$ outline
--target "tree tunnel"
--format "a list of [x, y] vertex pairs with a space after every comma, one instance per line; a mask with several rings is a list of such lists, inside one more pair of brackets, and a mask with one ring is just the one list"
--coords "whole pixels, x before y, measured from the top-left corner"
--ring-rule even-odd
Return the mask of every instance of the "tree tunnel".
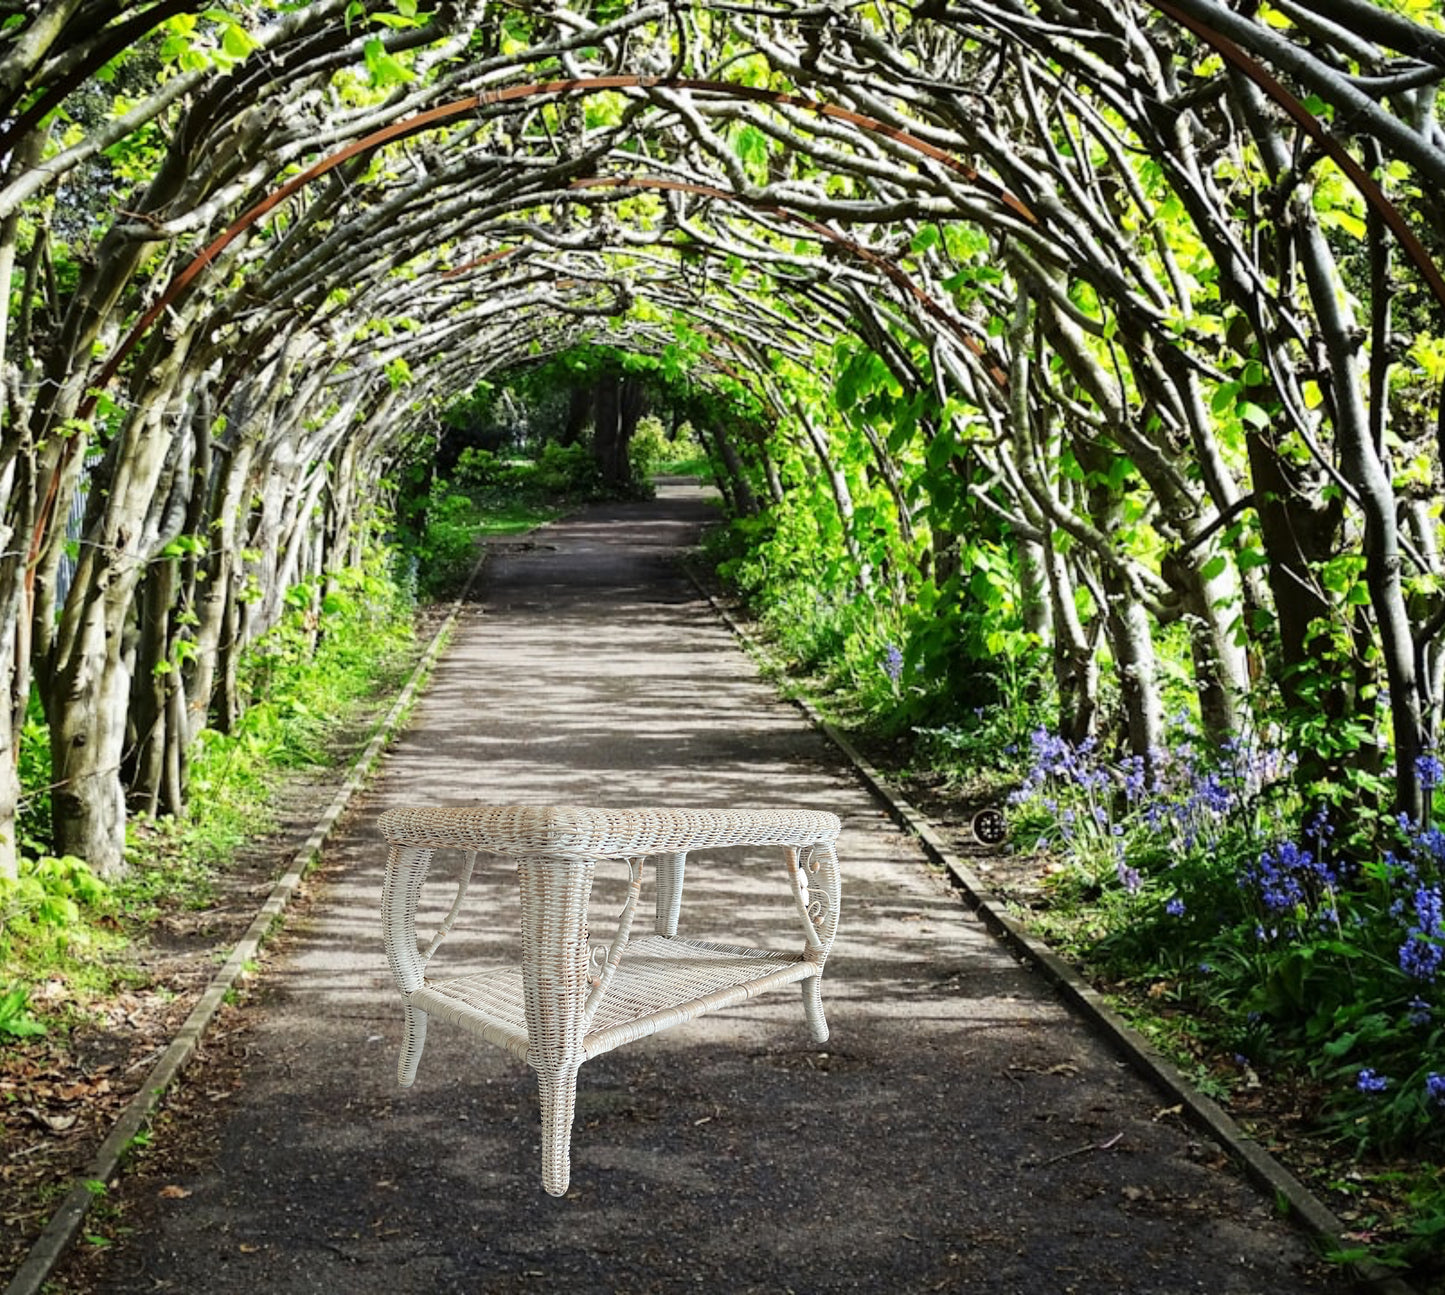
[[1046, 660], [1060, 731], [1117, 741], [1147, 761], [1164, 741], [1166, 693], [1183, 685], [1217, 742], [1267, 722], [1285, 733], [1306, 779], [1349, 786], [1392, 765], [1387, 798], [1418, 815], [1418, 762], [1437, 737], [1445, 672], [1439, 387], [1445, 376], [1438, 187], [1427, 183], [1445, 156], [1433, 98], [1445, 63], [1437, 31], [1356, 0], [1280, 0], [1247, 16], [1216, 4], [715, 5], [263, 4], [229, 8], [57, 0], [0, 31], [5, 156], [0, 188], [0, 270], [12, 285], [4, 330], [0, 654], [9, 693], [0, 713], [0, 872], [14, 872], [17, 752], [34, 689], [52, 748], [53, 846], [110, 873], [122, 868], [127, 807], [181, 811], [188, 746], [236, 709], [235, 665], [302, 585], [315, 597], [367, 554], [391, 467], [461, 392], [589, 342], [639, 354], [750, 412], [711, 427], [721, 485], [733, 511], [765, 513], [774, 566], [862, 610], [920, 690], [967, 691], [970, 676], [1010, 653]]

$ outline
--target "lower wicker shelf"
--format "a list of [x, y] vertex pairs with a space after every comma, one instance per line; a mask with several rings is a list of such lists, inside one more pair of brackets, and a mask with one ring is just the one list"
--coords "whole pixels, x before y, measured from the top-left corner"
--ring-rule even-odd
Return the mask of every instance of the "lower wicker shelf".
[[[719, 1009], [734, 1005], [765, 991], [818, 974], [819, 967], [798, 954], [654, 935], [631, 939], [582, 1045], [588, 1059], [622, 1044]], [[528, 1048], [521, 968], [509, 966], [442, 981], [426, 981], [412, 994], [410, 1006], [468, 1029], [525, 1060]]]

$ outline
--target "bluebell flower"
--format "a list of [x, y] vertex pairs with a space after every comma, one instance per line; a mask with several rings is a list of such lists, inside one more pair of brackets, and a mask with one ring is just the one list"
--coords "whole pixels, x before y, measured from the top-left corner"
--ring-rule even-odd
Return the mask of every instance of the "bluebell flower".
[[1372, 1068], [1366, 1067], [1359, 1071], [1356, 1081], [1356, 1086], [1361, 1093], [1382, 1093], [1388, 1088], [1389, 1082], [1388, 1078], [1378, 1074]]
[[1435, 1072], [1429, 1072], [1426, 1077], [1426, 1083], [1427, 1097], [1437, 1103], [1445, 1104], [1445, 1075]]
[[1417, 778], [1423, 791], [1430, 792], [1445, 780], [1445, 765], [1432, 751], [1418, 756], [1414, 763]]
[[1186, 906], [1184, 901], [1178, 897], [1173, 897], [1165, 904], [1165, 910], [1169, 915], [1177, 917], [1183, 916], [1186, 911]]
[[1432, 1021], [1432, 1010], [1428, 1003], [1417, 995], [1411, 999], [1407, 1005], [1407, 1021], [1410, 1025], [1419, 1027], [1427, 1025]]
[[895, 685], [900, 679], [903, 672], [904, 659], [901, 651], [896, 645], [889, 643], [885, 650], [883, 666], [884, 672]]
[[[1426, 855], [1437, 867], [1445, 863], [1445, 831], [1433, 826], [1415, 835], [1412, 842], [1417, 853]], [[1418, 866], [1411, 862], [1411, 878], [1418, 876]]]
[[1433, 983], [1445, 958], [1445, 948], [1422, 938], [1418, 933], [1412, 933], [1398, 949], [1398, 961], [1401, 968], [1406, 974], [1418, 980]]

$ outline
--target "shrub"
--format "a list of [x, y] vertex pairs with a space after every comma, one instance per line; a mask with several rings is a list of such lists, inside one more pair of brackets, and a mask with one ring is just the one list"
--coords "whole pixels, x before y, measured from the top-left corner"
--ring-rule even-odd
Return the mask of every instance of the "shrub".
[[588, 447], [580, 443], [566, 446], [550, 441], [544, 446], [538, 459], [534, 479], [539, 488], [551, 494], [585, 497], [596, 495], [601, 485], [600, 472]]

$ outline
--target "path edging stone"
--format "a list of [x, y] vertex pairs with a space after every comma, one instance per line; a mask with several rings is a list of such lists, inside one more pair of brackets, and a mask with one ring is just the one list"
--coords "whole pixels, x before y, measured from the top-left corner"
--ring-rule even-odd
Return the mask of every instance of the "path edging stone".
[[[1142, 1075], [1184, 1108], [1192, 1123], [1219, 1144], [1242, 1169], [1252, 1183], [1289, 1208], [1287, 1213], [1319, 1241], [1340, 1247], [1345, 1225], [1314, 1193], [1243, 1129], [1222, 1107], [1197, 1089], [1182, 1072], [1121, 1016], [1072, 964], [1027, 930], [967, 864], [952, 851], [932, 821], [891, 784], [804, 695], [787, 697], [846, 758], [862, 783], [885, 805], [896, 824], [917, 837], [930, 860], [947, 872], [969, 906], [1018, 959], [1038, 970], [1087, 1021]], [[781, 668], [770, 652], [742, 626], [699, 577], [691, 563], [683, 563], [684, 572], [723, 623], [756, 659], [781, 675]], [[1412, 1287], [1390, 1269], [1369, 1259], [1346, 1265], [1361, 1282], [1382, 1295], [1416, 1295]]]
[[220, 1006], [272, 930], [316, 859], [336, 822], [400, 726], [414, 698], [430, 672], [462, 610], [484, 559], [485, 554], [429, 643], [402, 690], [328, 806], [246, 930], [141, 1085], [124, 1108], [84, 1172], [74, 1182], [5, 1289], [4, 1295], [40, 1295], [45, 1282], [75, 1239], [91, 1207], [121, 1163], [135, 1136], [141, 1132], [170, 1086], [191, 1059]]

